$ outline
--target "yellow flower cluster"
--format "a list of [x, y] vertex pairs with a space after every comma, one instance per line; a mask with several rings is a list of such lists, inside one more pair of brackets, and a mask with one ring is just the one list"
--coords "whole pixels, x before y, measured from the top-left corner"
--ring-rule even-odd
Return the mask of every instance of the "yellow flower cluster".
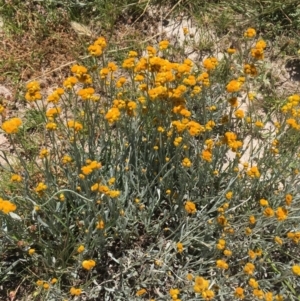
[[95, 183], [95, 184], [91, 186], [91, 191], [95, 192], [99, 192], [104, 194], [112, 198], [116, 198], [120, 196], [121, 192], [118, 190], [110, 190], [108, 186], [104, 185], [100, 185], [99, 183]]
[[[85, 84], [92, 84], [92, 77], [89, 75], [86, 67], [79, 65], [75, 65], [71, 67], [71, 71], [75, 76], [78, 81]], [[66, 84], [71, 84], [72, 86], [72, 83], [64, 83], [64, 86], [68, 85]]]
[[98, 101], [100, 98], [100, 96], [95, 95], [95, 91], [94, 88], [90, 87], [88, 88], [80, 89], [77, 93], [83, 100], [87, 100]]
[[248, 176], [252, 177], [253, 178], [258, 178], [260, 177], [260, 173], [258, 167], [256, 166], [254, 166], [250, 168], [247, 172]]
[[40, 182], [36, 187], [35, 189], [34, 189], [36, 193], [40, 195], [40, 196], [43, 195], [43, 194], [47, 188], [47, 184], [46, 186], [43, 182]]
[[83, 125], [81, 123], [74, 120], [69, 120], [67, 123], [68, 128], [73, 129], [74, 129], [75, 134], [76, 133], [82, 130], [83, 129]]
[[244, 34], [244, 37], [248, 38], [252, 38], [255, 37], [256, 34], [256, 30], [253, 28], [248, 28]]
[[215, 57], [211, 57], [209, 58], [208, 58], [203, 61], [203, 65], [206, 70], [211, 70], [215, 69], [218, 64], [218, 62], [216, 58]]
[[1, 211], [5, 214], [7, 214], [16, 210], [16, 205], [7, 200], [2, 200], [4, 199], [0, 198], [0, 211]]
[[179, 289], [175, 288], [171, 288], [173, 289], [170, 289], [169, 293], [173, 301], [181, 301], [178, 297], [178, 296], [180, 293]]
[[287, 233], [287, 237], [293, 241], [294, 243], [298, 244], [300, 241], [300, 233], [299, 231], [297, 232], [289, 232]]
[[96, 263], [95, 261], [90, 259], [91, 260], [84, 260], [82, 263], [82, 267], [87, 270], [90, 270], [95, 267]]
[[12, 181], [10, 182], [22, 182], [22, 180], [23, 180], [21, 176], [17, 174], [14, 174], [12, 175], [10, 180]]
[[263, 60], [264, 58], [264, 50], [266, 47], [266, 42], [263, 40], [259, 40], [256, 44], [254, 48], [251, 49], [251, 56], [257, 60]]
[[[57, 104], [59, 101], [61, 97], [64, 93], [64, 90], [62, 88], [58, 88], [52, 92], [47, 98], [47, 101], [50, 103]], [[74, 78], [76, 81], [77, 83], [77, 80], [78, 79]], [[60, 113], [55, 113], [57, 114], [61, 113], [59, 112]], [[53, 117], [52, 115], [51, 117]]]
[[59, 107], [53, 107], [55, 108], [51, 108], [46, 111], [46, 117], [47, 117], [49, 121], [53, 121], [53, 119], [57, 117], [61, 112], [61, 108]]
[[87, 160], [86, 163], [88, 164], [84, 166], [81, 168], [81, 170], [83, 174], [83, 175], [87, 175], [91, 174], [94, 170], [99, 169], [102, 167], [101, 163], [96, 161]]
[[40, 91], [40, 86], [38, 82], [34, 81], [29, 83], [26, 86], [27, 91], [25, 95], [25, 99], [30, 102], [37, 101], [35, 100], [40, 100], [42, 97]]
[[197, 212], [196, 206], [195, 203], [191, 202], [192, 201], [187, 201], [185, 205], [185, 209], [189, 214], [193, 214]]
[[241, 141], [237, 140], [237, 135], [235, 133], [231, 132], [226, 132], [223, 138], [223, 143], [228, 145], [230, 149], [234, 152], [235, 152], [240, 148], [244, 145], [243, 144]]
[[71, 287], [70, 292], [71, 295], [74, 296], [79, 296], [82, 292], [83, 291], [79, 288]]
[[91, 55], [96, 57], [100, 56], [103, 52], [103, 48], [104, 50], [107, 46], [107, 45], [106, 41], [104, 37], [99, 37], [93, 44], [88, 47], [88, 50]]
[[22, 124], [22, 122], [20, 118], [12, 118], [8, 120], [4, 122], [3, 121], [2, 128], [5, 132], [5, 133], [9, 134], [13, 134], [18, 132], [19, 128]]

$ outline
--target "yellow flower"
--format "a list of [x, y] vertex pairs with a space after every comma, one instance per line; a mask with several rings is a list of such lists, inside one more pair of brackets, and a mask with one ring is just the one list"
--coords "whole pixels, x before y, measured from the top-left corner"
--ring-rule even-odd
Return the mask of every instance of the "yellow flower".
[[102, 54], [102, 50], [101, 46], [96, 44], [96, 46], [94, 43], [92, 46], [91, 44], [88, 48], [89, 53], [93, 56], [97, 56], [96, 57], [101, 55]]
[[35, 249], [31, 248], [28, 250], [28, 254], [31, 255], [33, 255], [35, 253]]
[[261, 48], [252, 48], [251, 51], [251, 56], [256, 59], [259, 60], [263, 60], [264, 58], [264, 50]]
[[300, 276], [300, 265], [293, 265], [292, 267], [292, 271], [296, 276]]
[[138, 55], [139, 54], [135, 51], [129, 51], [128, 56], [129, 57], [137, 57]]
[[104, 229], [105, 225], [104, 221], [102, 220], [101, 220], [97, 223], [96, 228], [101, 230]]
[[211, 70], [215, 69], [218, 64], [218, 62], [216, 58], [215, 57], [212, 57], [208, 58], [203, 61], [203, 65], [205, 69], [210, 70]]
[[94, 45], [98, 45], [103, 48], [106, 48], [107, 46], [106, 39], [104, 37], [100, 36], [101, 37], [98, 37], [96, 41], [95, 40]]
[[256, 121], [255, 124], [255, 126], [259, 128], [263, 128], [264, 124], [264, 123], [260, 121]]
[[229, 266], [228, 265], [224, 260], [217, 260], [216, 262], [216, 266], [221, 269], [226, 269], [224, 270], [228, 269]]
[[40, 152], [39, 156], [41, 159], [46, 158], [49, 154], [49, 150], [45, 149], [42, 149]]
[[230, 257], [232, 255], [232, 251], [225, 249], [223, 252], [224, 255], [228, 257]]
[[159, 48], [160, 50], [164, 50], [168, 48], [169, 44], [169, 41], [165, 40], [161, 41], [159, 44]]
[[112, 198], [118, 198], [116, 197], [120, 196], [120, 191], [116, 190], [110, 190], [108, 193], [108, 195]]
[[47, 110], [46, 115], [46, 117], [50, 118], [54, 118], [59, 114], [61, 113], [61, 108], [59, 107], [54, 107], [56, 108], [51, 108]]
[[70, 292], [71, 295], [75, 296], [79, 296], [81, 294], [82, 290], [79, 288], [71, 287]]
[[130, 58], [125, 59], [122, 64], [122, 67], [125, 69], [133, 69], [135, 66], [135, 59], [134, 57], [130, 57]]
[[245, 64], [244, 67], [244, 73], [249, 74], [251, 76], [256, 76], [258, 73], [256, 68], [254, 64]]
[[264, 199], [260, 199], [260, 205], [264, 207], [267, 206], [268, 206], [268, 201]]
[[212, 154], [210, 149], [206, 149], [202, 151], [201, 157], [204, 161], [211, 162], [212, 160]]
[[260, 173], [257, 167], [258, 166], [254, 166], [252, 167], [247, 171], [247, 175], [253, 178], [255, 177], [258, 178], [260, 177]]
[[105, 116], [105, 118], [109, 123], [113, 123], [118, 120], [119, 120], [121, 114], [118, 108], [113, 108], [109, 109]]
[[82, 253], [85, 249], [86, 248], [82, 245], [80, 245], [77, 249], [78, 254], [79, 253]]
[[51, 278], [51, 282], [50, 280], [51, 284], [53, 284], [57, 283], [57, 280], [58, 282], [57, 278], [53, 278], [52, 280]]
[[183, 27], [183, 31], [184, 35], [186, 35], [190, 32], [189, 31], [187, 27]]
[[184, 158], [182, 162], [183, 167], [189, 168], [190, 166], [191, 168], [192, 163], [191, 162], [188, 158]]
[[119, 79], [116, 83], [116, 87], [119, 88], [120, 88], [125, 84], [126, 80], [126, 78], [124, 77], [123, 77], [119, 78]]
[[183, 244], [179, 242], [176, 244], [178, 253], [182, 253], [184, 249], [183, 246]]
[[264, 297], [264, 292], [263, 291], [258, 289], [254, 289], [253, 291], [253, 295], [257, 297], [259, 299], [263, 299]]
[[300, 232], [288, 232], [287, 235], [288, 238], [293, 240], [294, 242], [294, 243], [298, 244], [300, 241]]
[[268, 292], [266, 293], [265, 294], [265, 301], [272, 301], [273, 299], [273, 293], [272, 292]]
[[227, 200], [230, 200], [232, 198], [233, 194], [233, 193], [234, 192], [230, 191], [228, 192], [227, 192], [225, 196]]
[[238, 287], [237, 289], [236, 287], [235, 293], [235, 297], [237, 297], [239, 299], [244, 299], [245, 297], [244, 293], [244, 289], [240, 287]]
[[244, 118], [245, 115], [243, 110], [239, 109], [240, 110], [235, 111], [235, 113], [234, 113], [237, 118], [240, 119]]
[[76, 93], [84, 100], [88, 100], [93, 98], [95, 91], [92, 87], [88, 87], [90, 88], [81, 89]]
[[233, 80], [231, 81], [230, 81], [226, 87], [227, 92], [229, 93], [238, 92], [240, 90], [242, 83], [237, 80]]
[[69, 77], [63, 82], [63, 86], [68, 89], [71, 89], [78, 81], [79, 80], [75, 77]]
[[259, 286], [257, 281], [253, 278], [250, 278], [248, 282], [249, 285], [254, 289], [258, 288], [258, 286]]
[[40, 194], [40, 195], [44, 193], [44, 192], [47, 188], [47, 185], [43, 184], [45, 183], [40, 182], [34, 190], [39, 194]]
[[1, 211], [6, 214], [7, 214], [16, 210], [16, 205], [7, 200], [2, 200], [4, 199], [0, 198], [0, 211]]
[[290, 207], [293, 197], [291, 194], [287, 194], [285, 197], [285, 201], [288, 207], [289, 205]]
[[47, 283], [43, 283], [43, 287], [46, 291], [47, 290], [50, 288], [50, 285]]
[[189, 272], [186, 276], [186, 279], [190, 281], [195, 277], [190, 273]]
[[247, 263], [244, 268], [244, 272], [249, 275], [253, 274], [254, 270], [255, 270], [255, 266], [251, 263]]
[[271, 207], [267, 207], [264, 211], [263, 214], [267, 217], [273, 217], [274, 216], [274, 212], [272, 208]]
[[36, 283], [38, 286], [42, 286], [44, 282], [43, 280], [37, 280]]
[[219, 239], [217, 246], [216, 244], [217, 248], [217, 249], [222, 250], [225, 248], [226, 242], [224, 239]]
[[256, 30], [253, 28], [248, 28], [244, 34], [244, 37], [249, 38], [253, 38], [256, 34]]
[[252, 232], [251, 228], [247, 227], [246, 227], [245, 231], [246, 235], [250, 235]]
[[144, 289], [141, 289], [136, 292], [136, 296], [138, 296], [138, 297], [143, 295], [147, 293], [147, 290], [143, 288]]
[[8, 134], [12, 134], [17, 133], [19, 128], [22, 124], [22, 122], [20, 118], [12, 118], [2, 123], [2, 129]]
[[228, 54], [232, 54], [236, 53], [236, 49], [234, 48], [228, 48], [227, 51]]
[[185, 209], [188, 213], [192, 214], [196, 213], [197, 210], [196, 207], [195, 203], [191, 202], [192, 201], [187, 201], [185, 205]]
[[48, 122], [46, 125], [46, 129], [50, 131], [52, 130], [53, 131], [57, 129], [57, 124], [53, 122]]
[[214, 298], [215, 294], [212, 290], [207, 290], [201, 293], [202, 297], [206, 300], [212, 300]]
[[201, 293], [206, 290], [208, 289], [209, 285], [209, 281], [205, 279], [202, 277], [197, 276], [195, 279], [194, 289], [195, 293]]
[[82, 124], [74, 120], [69, 120], [67, 123], [68, 128], [74, 128], [74, 131], [77, 132], [83, 129], [83, 128]]
[[95, 267], [96, 263], [94, 260], [84, 260], [82, 263], [82, 267], [87, 270], [90, 270]]
[[22, 177], [21, 176], [17, 174], [14, 174], [12, 175], [10, 180], [12, 181], [10, 182], [21, 182], [22, 181]]
[[276, 214], [278, 221], [282, 221], [286, 219], [288, 214], [287, 210], [286, 209], [282, 207], [278, 207], [276, 211]]
[[265, 49], [267, 45], [265, 41], [264, 40], [260, 40], [256, 43], [255, 47], [258, 48]]
[[256, 254], [253, 250], [249, 250], [248, 254], [251, 259], [255, 259], [257, 255]]
[[251, 224], [255, 224], [256, 222], [256, 220], [254, 216], [253, 215], [249, 217], [249, 223]]
[[278, 236], [275, 236], [274, 240], [277, 244], [282, 245], [283, 243], [282, 239]]
[[220, 215], [222, 216], [217, 217], [217, 222], [222, 226], [226, 226], [227, 224], [227, 220], [224, 215]]
[[173, 300], [177, 300], [178, 298], [179, 293], [180, 293], [179, 289], [175, 288], [176, 289], [171, 289], [170, 288], [169, 293]]

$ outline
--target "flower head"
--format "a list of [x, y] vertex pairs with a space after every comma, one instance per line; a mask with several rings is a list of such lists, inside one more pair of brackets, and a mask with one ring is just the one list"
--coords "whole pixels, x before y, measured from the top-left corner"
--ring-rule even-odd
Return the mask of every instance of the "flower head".
[[7, 134], [12, 134], [17, 133], [19, 128], [22, 124], [22, 122], [20, 118], [12, 118], [8, 120], [4, 122], [3, 121], [2, 128]]
[[253, 28], [248, 28], [244, 34], [244, 37], [249, 38], [253, 38], [256, 34], [256, 30]]
[[187, 201], [185, 205], [185, 209], [188, 213], [192, 214], [196, 213], [197, 210], [196, 207], [195, 203], [191, 202], [192, 201]]
[[94, 260], [84, 260], [82, 263], [82, 267], [87, 270], [90, 270], [95, 267], [96, 263]]
[[71, 295], [75, 296], [79, 296], [81, 294], [82, 290], [79, 288], [71, 287], [70, 292]]

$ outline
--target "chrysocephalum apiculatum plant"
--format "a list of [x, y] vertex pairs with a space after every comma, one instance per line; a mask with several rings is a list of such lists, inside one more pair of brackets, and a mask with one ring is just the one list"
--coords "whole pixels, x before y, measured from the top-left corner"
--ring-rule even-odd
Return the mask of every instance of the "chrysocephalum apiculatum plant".
[[[158, 46], [147, 46], [142, 56], [132, 49], [120, 66], [106, 58], [106, 39], [100, 37], [88, 49], [91, 56], [90, 68], [77, 64], [71, 67], [71, 75], [60, 86], [44, 99], [38, 82], [28, 83], [25, 97], [43, 117], [45, 133], [38, 156], [29, 162], [22, 156], [22, 145], [18, 137], [22, 128], [22, 120], [16, 116], [2, 123], [2, 128], [14, 149], [14, 159], [3, 151], [1, 164], [13, 185], [1, 192], [1, 237], [4, 259], [1, 264], [1, 271], [7, 272], [3, 278], [6, 283], [15, 277], [33, 285], [33, 296], [40, 300], [275, 300], [299, 300], [300, 275], [299, 246], [300, 239], [299, 218], [299, 193], [297, 189], [299, 156], [295, 137], [299, 137], [300, 95], [292, 95], [284, 102], [279, 112], [264, 113], [259, 109], [259, 101], [263, 96], [256, 89], [264, 76], [264, 56], [267, 42], [258, 38], [254, 29], [249, 28], [241, 39], [242, 46], [240, 50], [229, 48], [221, 58], [208, 57], [199, 65], [187, 58], [174, 62], [170, 60], [175, 51], [168, 41], [161, 41]], [[11, 251], [17, 254], [17, 264], [10, 262]]]

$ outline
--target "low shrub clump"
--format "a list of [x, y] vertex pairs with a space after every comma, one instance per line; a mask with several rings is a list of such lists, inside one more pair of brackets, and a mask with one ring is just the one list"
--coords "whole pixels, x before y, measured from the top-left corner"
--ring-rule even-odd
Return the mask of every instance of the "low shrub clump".
[[88, 49], [91, 56], [87, 66], [73, 64], [70, 76], [45, 99], [38, 82], [27, 83], [25, 98], [42, 118], [43, 130], [34, 135], [40, 135], [40, 150], [29, 158], [24, 155], [23, 146], [24, 137], [29, 141], [35, 136], [25, 130], [27, 120], [17, 117], [3, 121], [2, 128], [14, 149], [13, 154], [2, 152], [2, 170], [10, 178], [0, 198], [1, 235], [3, 258], [0, 270], [7, 285], [13, 278], [16, 285], [24, 282], [31, 288], [33, 300], [153, 300], [299, 300], [300, 275], [299, 246], [300, 241], [298, 177], [299, 152], [297, 144], [300, 126], [300, 96], [295, 94], [286, 99], [279, 110], [273, 109], [265, 113], [259, 105], [264, 95], [257, 88], [264, 78], [264, 64], [267, 42], [256, 37], [256, 31], [249, 27], [241, 39], [242, 49], [229, 48], [217, 57], [207, 57], [200, 65], [188, 58], [179, 58], [169, 41], [161, 41], [157, 47], [148, 46], [142, 54], [132, 50], [119, 67], [106, 53], [106, 40], [101, 36]]

